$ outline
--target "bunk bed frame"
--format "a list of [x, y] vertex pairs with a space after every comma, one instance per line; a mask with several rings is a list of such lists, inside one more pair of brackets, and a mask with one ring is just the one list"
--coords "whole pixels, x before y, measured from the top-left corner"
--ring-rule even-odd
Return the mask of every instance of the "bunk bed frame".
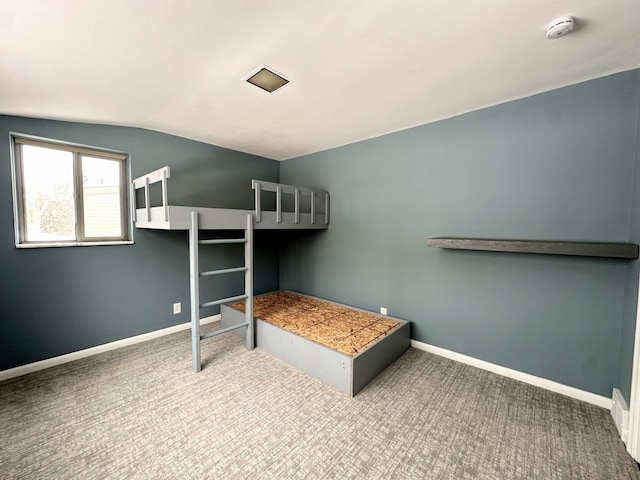
[[[330, 192], [319, 189], [312, 189], [252, 179], [252, 188], [254, 192], [254, 210], [228, 209], [169, 205], [167, 182], [171, 176], [169, 165], [137, 178], [131, 183], [132, 215], [137, 228], [169, 230], [189, 230], [190, 270], [190, 309], [192, 340], [192, 362], [194, 371], [199, 372], [202, 367], [201, 361], [200, 342], [208, 338], [244, 328], [246, 348], [250, 350], [255, 347], [255, 323], [253, 315], [253, 229], [323, 230], [329, 227]], [[222, 270], [201, 271], [199, 264], [199, 249], [201, 245], [235, 244], [244, 244], [245, 263], [241, 266]], [[200, 309], [233, 302], [246, 300], [246, 310], [243, 322], [204, 335], [200, 335]], [[243, 271], [245, 275], [245, 288], [243, 293], [235, 296], [200, 303], [200, 277], [229, 274]], [[245, 232], [241, 238], [200, 239], [199, 230], [237, 230]], [[276, 196], [276, 211], [261, 210], [261, 191], [273, 192]], [[162, 202], [161, 206], [150, 206], [150, 185], [161, 182]], [[282, 195], [293, 195], [294, 212], [283, 211]], [[136, 191], [144, 189], [144, 206], [139, 209], [136, 203]], [[301, 212], [301, 197], [309, 197], [310, 212]], [[318, 212], [318, 201], [324, 201], [324, 212]]]
[[[256, 180], [252, 180], [251, 186], [254, 191], [254, 210], [241, 210], [169, 205], [167, 185], [170, 176], [170, 167], [164, 167], [135, 179], [131, 184], [132, 214], [137, 228], [189, 231], [190, 270], [190, 310], [192, 341], [192, 367], [197, 373], [202, 369], [200, 341], [230, 332], [244, 338], [247, 349], [252, 350], [256, 346], [336, 388], [347, 395], [353, 396], [378, 374], [405, 352], [410, 346], [410, 324], [397, 318], [399, 327], [355, 355], [346, 355], [308, 339], [265, 322], [254, 317], [253, 267], [254, 229], [293, 229], [317, 230], [328, 229], [330, 198], [327, 191]], [[199, 250], [202, 245], [218, 245], [231, 243], [244, 244], [244, 266], [208, 271], [200, 271]], [[200, 302], [200, 278], [215, 275], [221, 275], [244, 271], [245, 279], [244, 293], [231, 297]], [[205, 335], [200, 334], [200, 309], [218, 305], [221, 309], [221, 328]], [[200, 230], [237, 230], [245, 232], [240, 238], [200, 239]], [[266, 211], [261, 208], [261, 191], [273, 192], [276, 196], [276, 211]], [[150, 185], [161, 182], [162, 202], [161, 206], [150, 206]], [[282, 195], [293, 195], [293, 211], [283, 211]], [[144, 189], [144, 206], [136, 208], [136, 191]], [[245, 311], [241, 313], [228, 305], [245, 301]], [[303, 203], [311, 208], [303, 213], [301, 206]], [[365, 311], [348, 307], [356, 311]]]

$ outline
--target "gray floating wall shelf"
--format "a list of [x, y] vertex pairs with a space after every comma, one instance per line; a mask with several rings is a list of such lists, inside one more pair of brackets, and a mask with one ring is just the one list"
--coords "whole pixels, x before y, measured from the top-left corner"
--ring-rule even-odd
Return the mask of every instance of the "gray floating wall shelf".
[[439, 237], [427, 239], [427, 245], [431, 247], [498, 252], [521, 253], [558, 255], [616, 258], [627, 259], [638, 259], [639, 249], [638, 244], [625, 243], [580, 242], [566, 241], [542, 241], [520, 240], [484, 239], [468, 238], [452, 238]]

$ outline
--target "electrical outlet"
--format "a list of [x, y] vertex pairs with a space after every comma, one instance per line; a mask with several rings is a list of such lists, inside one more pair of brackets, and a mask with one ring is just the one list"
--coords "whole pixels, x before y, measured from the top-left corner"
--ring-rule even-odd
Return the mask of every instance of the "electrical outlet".
[[385, 315], [387, 315], [387, 308], [385, 307], [380, 307], [380, 314]]
[[173, 304], [173, 314], [180, 314], [181, 312], [181, 303], [179, 302]]

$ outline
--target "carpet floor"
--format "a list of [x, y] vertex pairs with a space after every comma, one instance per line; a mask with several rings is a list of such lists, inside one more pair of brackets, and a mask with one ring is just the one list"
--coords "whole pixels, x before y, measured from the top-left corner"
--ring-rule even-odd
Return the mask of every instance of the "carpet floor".
[[0, 477], [4, 479], [472, 479], [640, 479], [640, 472], [619, 438], [609, 412], [603, 409], [412, 348], [352, 399], [259, 350], [246, 351], [241, 341], [231, 334], [203, 342], [203, 371], [197, 374], [191, 370], [190, 333], [185, 331], [141, 344], [112, 351], [0, 383]]

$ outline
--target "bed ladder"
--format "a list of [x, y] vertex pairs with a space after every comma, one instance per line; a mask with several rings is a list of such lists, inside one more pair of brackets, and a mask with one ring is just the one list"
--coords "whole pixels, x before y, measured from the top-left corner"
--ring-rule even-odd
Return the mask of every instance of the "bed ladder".
[[[246, 327], [246, 348], [251, 350], [255, 347], [254, 334], [253, 303], [253, 239], [254, 217], [253, 213], [248, 213], [243, 238], [199, 240], [198, 213], [194, 211], [191, 215], [191, 223], [189, 233], [190, 267], [190, 284], [192, 351], [192, 362], [194, 371], [198, 373], [201, 369], [201, 362], [200, 341], [219, 335], [230, 332], [236, 329]], [[208, 271], [199, 271], [199, 246], [204, 245], [237, 244], [244, 243], [245, 259], [245, 265], [240, 267]], [[200, 309], [232, 302], [245, 300], [245, 322], [215, 331], [204, 335], [200, 335]], [[232, 273], [241, 271], [245, 272], [245, 292], [241, 295], [200, 303], [200, 277]]]

